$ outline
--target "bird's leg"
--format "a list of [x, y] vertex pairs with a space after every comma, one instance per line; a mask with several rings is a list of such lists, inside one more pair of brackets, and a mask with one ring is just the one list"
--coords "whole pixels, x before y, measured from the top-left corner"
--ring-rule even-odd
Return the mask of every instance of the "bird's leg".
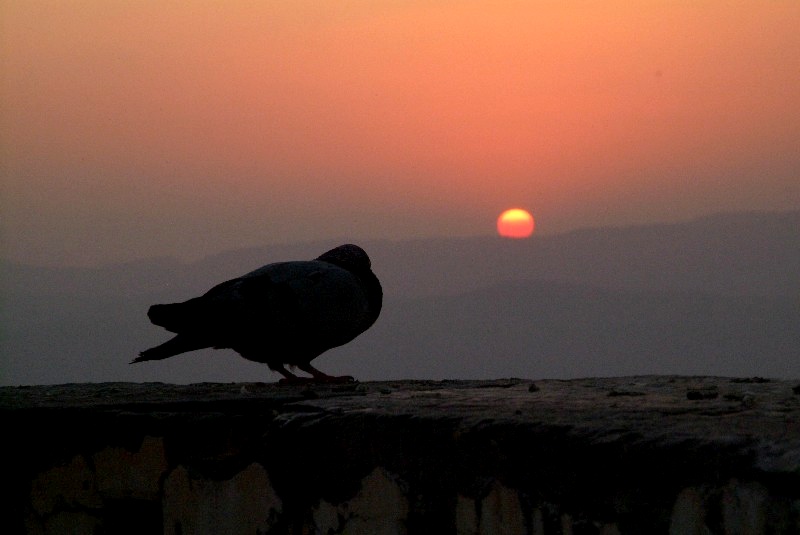
[[314, 381], [325, 383], [346, 383], [353, 382], [356, 380], [351, 376], [333, 376], [326, 374], [310, 365], [310, 363], [305, 363], [295, 365], [301, 370], [312, 375]]
[[306, 384], [314, 381], [312, 378], [299, 377], [296, 375], [290, 372], [282, 365], [279, 365], [272, 368], [273, 370], [278, 372], [284, 376], [284, 378], [280, 379], [278, 383], [281, 384]]

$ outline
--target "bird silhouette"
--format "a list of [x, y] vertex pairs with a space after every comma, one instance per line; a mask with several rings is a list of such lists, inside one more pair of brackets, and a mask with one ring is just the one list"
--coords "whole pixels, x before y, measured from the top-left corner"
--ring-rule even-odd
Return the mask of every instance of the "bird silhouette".
[[[312, 261], [289, 261], [269, 264], [240, 277], [219, 284], [201, 296], [179, 303], [152, 305], [147, 312], [152, 323], [177, 334], [173, 338], [158, 346], [143, 351], [132, 363], [164, 359], [186, 352], [211, 347], [216, 349], [231, 348], [247, 360], [263, 363], [283, 376], [282, 382], [341, 382], [354, 381], [350, 376], [337, 377], [328, 375], [311, 366], [310, 361], [329, 349], [348, 343], [371, 326], [378, 318], [382, 305], [382, 289], [378, 279], [371, 269], [371, 262], [366, 252], [356, 245], [346, 244], [330, 250]], [[310, 378], [298, 376], [286, 369], [286, 364], [310, 374]]]

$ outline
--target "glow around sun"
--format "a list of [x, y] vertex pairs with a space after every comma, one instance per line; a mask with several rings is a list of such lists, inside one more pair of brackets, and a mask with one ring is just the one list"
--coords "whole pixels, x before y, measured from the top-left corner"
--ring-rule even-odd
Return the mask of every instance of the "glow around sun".
[[531, 236], [534, 230], [534, 220], [532, 215], [526, 210], [519, 208], [512, 208], [501, 213], [497, 221], [497, 231], [500, 236], [510, 238], [526, 238]]

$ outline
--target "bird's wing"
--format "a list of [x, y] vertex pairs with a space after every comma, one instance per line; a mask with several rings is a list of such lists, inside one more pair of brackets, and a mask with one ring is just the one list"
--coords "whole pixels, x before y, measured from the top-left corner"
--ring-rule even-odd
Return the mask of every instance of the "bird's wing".
[[214, 287], [202, 297], [204, 315], [218, 325], [223, 325], [231, 329], [254, 329], [277, 332], [282, 330], [319, 332], [346, 328], [350, 323], [359, 323], [367, 307], [366, 296], [357, 278], [348, 271], [324, 262], [312, 261], [299, 261], [271, 264], [260, 269]]

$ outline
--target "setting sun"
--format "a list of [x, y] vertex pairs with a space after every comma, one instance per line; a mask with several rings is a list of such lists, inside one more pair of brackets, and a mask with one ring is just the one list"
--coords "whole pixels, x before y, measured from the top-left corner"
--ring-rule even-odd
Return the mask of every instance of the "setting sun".
[[532, 216], [528, 211], [518, 208], [513, 208], [505, 211], [498, 217], [497, 224], [497, 229], [500, 236], [511, 238], [527, 238], [534, 232], [534, 220]]

